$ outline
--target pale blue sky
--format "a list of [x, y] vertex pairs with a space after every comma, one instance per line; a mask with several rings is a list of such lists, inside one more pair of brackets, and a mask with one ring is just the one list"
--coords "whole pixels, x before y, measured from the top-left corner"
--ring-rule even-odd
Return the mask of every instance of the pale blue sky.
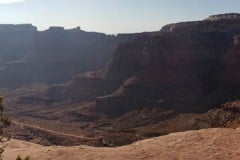
[[[84, 30], [102, 32], [112, 34], [118, 33], [150, 31], [159, 30], [164, 25], [170, 23], [182, 21], [195, 20], [203, 19], [213, 14], [232, 12], [240, 12], [240, 0], [0, 0], [0, 23], [11, 23], [15, 24], [24, 23], [31, 23], [37, 26], [39, 30], [43, 30], [51, 26], [59, 25], [68, 28], [79, 26]], [[14, 1], [19, 1], [15, 3]]]

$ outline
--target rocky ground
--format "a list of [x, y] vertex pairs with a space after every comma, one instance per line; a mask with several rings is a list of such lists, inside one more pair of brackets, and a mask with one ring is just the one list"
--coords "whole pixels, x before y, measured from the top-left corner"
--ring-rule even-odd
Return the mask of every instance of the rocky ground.
[[14, 139], [23, 140], [47, 146], [56, 145], [68, 146], [79, 145], [87, 145], [101, 147], [105, 146], [112, 147], [120, 146], [130, 144], [137, 141], [145, 139], [169, 134], [170, 133], [209, 128], [225, 127], [232, 128], [238, 128], [240, 123], [240, 101], [231, 101], [207, 112], [203, 113], [178, 113], [171, 110], [162, 110], [159, 108], [146, 108], [129, 112], [117, 117], [108, 117], [100, 114], [94, 111], [94, 102], [85, 102], [72, 104], [64, 103], [56, 103], [51, 105], [37, 104], [17, 104], [17, 96], [25, 94], [35, 92], [34, 88], [38, 90], [45, 87], [36, 85], [37, 87], [31, 87], [31, 89], [20, 89], [13, 92], [9, 91], [5, 91], [5, 106], [6, 113], [10, 116], [13, 123], [6, 132], [13, 136]]
[[26, 156], [30, 156], [34, 160], [64, 160], [68, 159], [74, 160], [78, 160], [82, 159], [87, 160], [112, 160], [113, 158], [116, 160], [126, 160], [124, 159], [133, 160], [174, 160], [179, 159], [190, 160], [194, 159], [195, 160], [233, 160], [240, 159], [240, 133], [239, 129], [225, 129], [207, 129], [196, 131], [190, 131], [186, 132], [174, 133], [156, 138], [149, 139], [137, 142], [130, 145], [120, 147], [112, 148], [99, 148], [84, 146], [65, 147], [57, 146], [43, 147], [43, 146], [26, 142], [17, 140], [12, 140], [6, 144], [6, 150], [4, 153], [4, 160], [16, 159], [14, 158], [19, 155]]

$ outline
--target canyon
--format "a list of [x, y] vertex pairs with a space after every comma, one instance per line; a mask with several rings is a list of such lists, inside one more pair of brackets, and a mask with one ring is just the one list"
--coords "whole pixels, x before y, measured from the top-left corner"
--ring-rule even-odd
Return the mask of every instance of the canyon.
[[[0, 46], [3, 46], [0, 53], [0, 94], [5, 97], [6, 112], [13, 120], [11, 127], [6, 130], [17, 140], [10, 141], [6, 153], [10, 157], [12, 152], [28, 154], [24, 146], [28, 146], [35, 153], [32, 157], [39, 159], [42, 155], [36, 153], [51, 150], [50, 159], [60, 153], [59, 159], [74, 156], [90, 159], [92, 152], [96, 150], [95, 159], [108, 159], [114, 156], [121, 158], [128, 157], [143, 159], [153, 159], [160, 156], [164, 159], [174, 158], [191, 159], [208, 159], [222, 157], [235, 158], [239, 156], [234, 150], [239, 146], [234, 142], [229, 150], [222, 152], [224, 147], [228, 147], [231, 142], [235, 141], [240, 123], [240, 89], [240, 74], [238, 70], [240, 62], [240, 13], [230, 13], [211, 16], [201, 21], [183, 22], [166, 25], [160, 31], [129, 34], [108, 35], [101, 33], [83, 31], [78, 27], [74, 29], [67, 30], [62, 27], [52, 27], [45, 31], [37, 31], [37, 28], [31, 25], [0, 25], [0, 35], [6, 35], [1, 37]], [[206, 145], [207, 139], [211, 139], [211, 143], [206, 150], [198, 150]], [[97, 147], [118, 147], [116, 148], [95, 148], [78, 145], [85, 145]], [[10, 143], [24, 147], [22, 149], [14, 148]], [[170, 151], [171, 147], [182, 152], [174, 153]], [[221, 155], [211, 154], [221, 151]], [[230, 143], [222, 145], [225, 140]], [[190, 155], [191, 151], [199, 153]], [[11, 36], [7, 42], [8, 36], [11, 32]], [[51, 147], [54, 145], [66, 147]], [[208, 129], [210, 128], [223, 128], [221, 129]], [[19, 36], [25, 40], [19, 40]], [[130, 154], [124, 154], [128, 150]], [[158, 155], [160, 150], [162, 154]], [[18, 45], [10, 45], [14, 43]]]

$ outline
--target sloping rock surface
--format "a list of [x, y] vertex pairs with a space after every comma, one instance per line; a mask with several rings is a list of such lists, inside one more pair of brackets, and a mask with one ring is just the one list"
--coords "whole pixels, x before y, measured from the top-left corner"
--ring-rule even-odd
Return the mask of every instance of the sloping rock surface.
[[213, 159], [222, 160], [233, 160], [240, 159], [240, 131], [237, 129], [205, 129], [205, 130], [182, 132], [180, 133], [174, 133], [169, 135], [151, 139], [140, 141], [127, 146], [120, 147], [114, 148], [97, 148], [85, 146], [65, 147], [55, 146], [45, 147], [38, 145], [22, 141], [12, 140], [7, 143], [6, 151], [4, 153], [4, 160], [8, 160], [13, 159], [18, 155], [30, 155], [31, 159], [38, 160], [67, 160], [65, 159], [74, 160], [113, 160], [111, 159], [120, 160], [137, 160], [159, 160], [157, 159], [166, 160], [173, 160], [177, 159], [192, 160], [192, 159], [199, 160], [215, 160]]

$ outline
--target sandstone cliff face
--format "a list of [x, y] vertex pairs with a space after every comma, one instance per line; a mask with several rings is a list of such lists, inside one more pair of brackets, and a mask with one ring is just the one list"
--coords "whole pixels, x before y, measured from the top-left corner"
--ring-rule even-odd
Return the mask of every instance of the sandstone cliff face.
[[0, 67], [2, 68], [5, 63], [9, 63], [11, 61], [15, 61], [19, 59], [29, 52], [30, 51], [30, 47], [32, 44], [32, 36], [36, 31], [37, 33], [37, 29], [36, 27], [31, 25], [32, 24], [15, 25], [1, 24], [0, 27]]
[[[141, 62], [138, 56], [138, 51], [141, 50], [142, 43], [144, 42], [145, 37], [149, 37], [146, 35], [151, 35], [151, 33], [141, 33], [137, 34], [122, 34], [117, 36], [117, 40], [119, 44], [117, 47], [116, 52], [113, 57], [112, 60], [99, 70], [85, 73], [78, 75], [73, 76], [72, 80], [66, 83], [58, 85], [51, 86], [43, 95], [48, 97], [54, 101], [59, 101], [68, 99], [72, 102], [77, 102], [86, 100], [89, 101], [94, 101], [96, 97], [106, 95], [112, 92], [118, 88], [123, 81], [135, 72], [137, 68]], [[127, 54], [122, 55], [123, 51], [125, 51], [128, 46], [132, 49]], [[135, 40], [138, 36], [139, 39], [136, 45], [131, 42]], [[116, 68], [111, 67], [114, 65]], [[130, 41], [131, 43], [126, 43]], [[130, 44], [134, 45], [132, 46]]]
[[223, 62], [224, 66], [225, 66], [223, 70], [219, 72], [220, 82], [221, 86], [224, 86], [231, 89], [235, 89], [239, 87], [240, 73], [238, 69], [239, 65], [240, 54], [239, 37], [238, 35], [234, 35], [234, 39], [233, 37], [234, 42], [233, 47], [228, 51], [226, 55], [224, 55]]
[[44, 93], [45, 97], [49, 97], [53, 102], [65, 100], [67, 100], [71, 102], [88, 101], [92, 101], [96, 98], [94, 97], [100, 96], [106, 92], [107, 90], [106, 81], [100, 77], [97, 76], [91, 73], [86, 73], [86, 74], [75, 76], [72, 80], [67, 83], [60, 85], [56, 85], [52, 86]]
[[[218, 15], [213, 21], [211, 17], [205, 21], [183, 23], [166, 26], [157, 34], [151, 36], [138, 38], [134, 43], [119, 46], [115, 54], [108, 73], [105, 79], [115, 79], [115, 91], [105, 96], [98, 97], [96, 100], [96, 108], [101, 111], [106, 112], [111, 115], [112, 114], [124, 112], [137, 108], [152, 107], [159, 107], [163, 109], [173, 109], [180, 112], [203, 112], [215, 106], [218, 106], [225, 102], [239, 98], [240, 93], [237, 88], [239, 87], [239, 71], [237, 70], [239, 62], [238, 56], [240, 52], [238, 43], [239, 39], [240, 15], [234, 14], [232, 19], [230, 15]], [[134, 76], [138, 79], [137, 85], [132, 82], [128, 85], [123, 81]]]

